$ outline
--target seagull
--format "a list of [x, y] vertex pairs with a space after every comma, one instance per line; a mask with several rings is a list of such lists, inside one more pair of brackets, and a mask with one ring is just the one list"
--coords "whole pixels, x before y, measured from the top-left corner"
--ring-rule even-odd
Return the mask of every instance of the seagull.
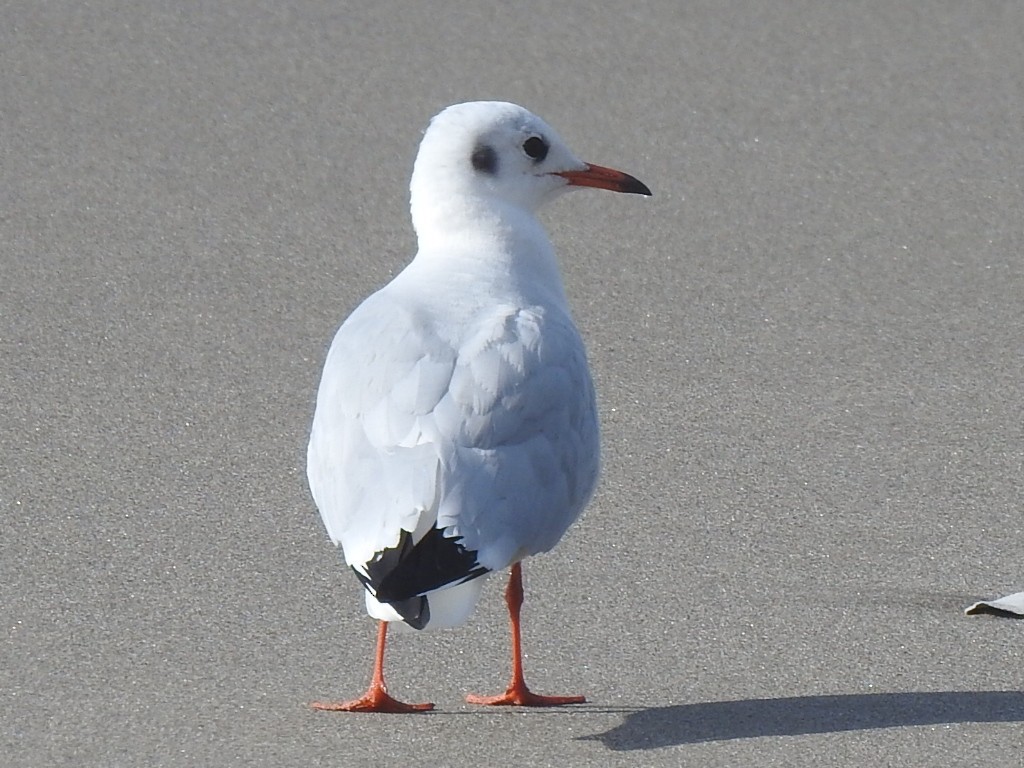
[[419, 251], [402, 272], [356, 308], [339, 329], [329, 349], [319, 387], [307, 455], [307, 481], [327, 531], [364, 588], [367, 613], [379, 622], [372, 682], [364, 696], [348, 702], [311, 704], [317, 710], [407, 712], [432, 709], [433, 703], [407, 704], [388, 695], [383, 670], [388, 625], [396, 621], [418, 630], [459, 625], [472, 613], [488, 573], [511, 568], [505, 596], [512, 629], [512, 680], [506, 692], [495, 696], [467, 696], [470, 704], [548, 706], [584, 702], [583, 696], [542, 696], [529, 690], [523, 677], [520, 627], [523, 559], [552, 549], [584, 509], [596, 485], [599, 468], [599, 431], [594, 390], [583, 343], [572, 318], [552, 245], [535, 214], [541, 205], [573, 188], [588, 187], [649, 196], [651, 191], [629, 174], [580, 161], [544, 121], [519, 105], [503, 102], [469, 102], [448, 107], [432, 119], [419, 147], [410, 184], [412, 219]]

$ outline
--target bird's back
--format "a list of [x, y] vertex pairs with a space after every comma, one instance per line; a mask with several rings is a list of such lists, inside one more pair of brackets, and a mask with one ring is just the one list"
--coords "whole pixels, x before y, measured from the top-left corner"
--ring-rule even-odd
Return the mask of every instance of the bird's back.
[[409, 270], [361, 305], [339, 329], [325, 363], [308, 452], [308, 475], [312, 493], [332, 539], [343, 547], [347, 562], [358, 569], [398, 543], [405, 530], [415, 543], [436, 527], [471, 553], [479, 566], [492, 570], [554, 546], [585, 506], [596, 483], [599, 458], [598, 430], [593, 388], [582, 343], [569, 314], [558, 301], [534, 304], [491, 296], [487, 301], [451, 299], [443, 288], [433, 291], [414, 270]]

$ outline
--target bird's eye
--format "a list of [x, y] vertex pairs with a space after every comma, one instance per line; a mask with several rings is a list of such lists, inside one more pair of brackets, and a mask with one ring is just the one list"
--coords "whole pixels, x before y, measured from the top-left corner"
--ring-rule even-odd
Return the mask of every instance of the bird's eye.
[[547, 155], [549, 148], [548, 144], [540, 136], [532, 136], [525, 141], [523, 145], [523, 149], [526, 154], [536, 162], [541, 162]]

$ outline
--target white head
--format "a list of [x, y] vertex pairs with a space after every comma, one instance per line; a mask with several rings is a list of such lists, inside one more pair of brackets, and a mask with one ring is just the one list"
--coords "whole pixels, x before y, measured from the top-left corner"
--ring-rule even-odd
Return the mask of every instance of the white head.
[[522, 107], [506, 102], [469, 102], [449, 107], [433, 118], [420, 145], [410, 185], [413, 222], [418, 232], [436, 223], [434, 219], [440, 212], [448, 219], [453, 210], [462, 210], [466, 207], [496, 209], [511, 207], [531, 212], [573, 186], [590, 186], [622, 192], [651, 195], [646, 186], [627, 174], [588, 164], [575, 157], [555, 131], [541, 119]]

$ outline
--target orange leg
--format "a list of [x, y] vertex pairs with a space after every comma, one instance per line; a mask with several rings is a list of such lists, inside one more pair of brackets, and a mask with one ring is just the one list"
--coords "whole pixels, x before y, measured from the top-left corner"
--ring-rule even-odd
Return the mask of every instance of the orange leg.
[[387, 692], [383, 674], [383, 666], [388, 622], [380, 621], [379, 626], [375, 662], [371, 683], [366, 693], [359, 699], [343, 702], [313, 702], [310, 706], [315, 709], [329, 711], [346, 711], [396, 713], [404, 713], [434, 709], [434, 703], [407, 704], [391, 697]]
[[566, 704], [583, 703], [586, 699], [582, 696], [546, 696], [535, 694], [529, 690], [525, 682], [522, 665], [520, 615], [524, 595], [522, 581], [521, 564], [517, 562], [512, 566], [508, 586], [506, 590], [506, 602], [509, 610], [512, 632], [512, 679], [505, 693], [494, 696], [467, 695], [467, 701], [472, 704], [489, 705], [542, 706], [554, 706]]

